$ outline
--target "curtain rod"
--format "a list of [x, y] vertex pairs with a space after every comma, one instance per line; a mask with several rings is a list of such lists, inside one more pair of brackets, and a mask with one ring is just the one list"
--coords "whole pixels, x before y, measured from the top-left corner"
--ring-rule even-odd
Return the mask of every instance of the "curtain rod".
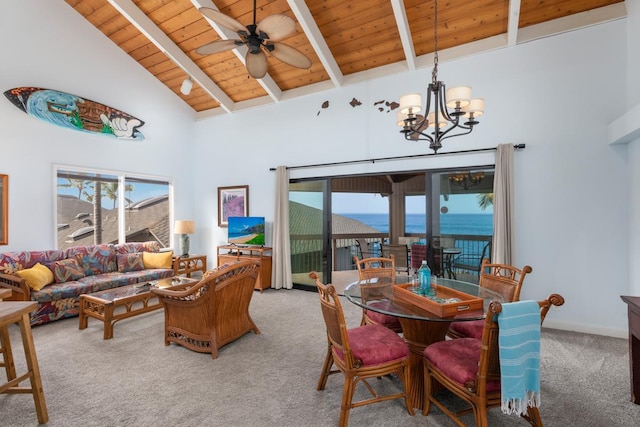
[[[290, 166], [286, 167], [288, 170], [319, 167], [336, 166], [364, 163], [371, 163], [406, 159], [421, 158], [435, 156], [441, 156], [471, 153], [492, 151], [496, 151], [497, 147], [492, 148], [488, 148], [465, 150], [456, 151], [441, 153], [432, 153], [412, 155], [392, 157], [388, 157], [369, 159], [356, 160], [337, 162], [315, 164], [295, 166]], [[514, 144], [514, 149], [524, 149], [526, 145], [524, 144]], [[276, 168], [270, 168], [269, 171], [276, 171]]]

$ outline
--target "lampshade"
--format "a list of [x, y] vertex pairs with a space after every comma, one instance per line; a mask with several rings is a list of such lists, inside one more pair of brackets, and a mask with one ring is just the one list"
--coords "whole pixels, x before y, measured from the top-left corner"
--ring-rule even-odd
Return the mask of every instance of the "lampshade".
[[405, 125], [405, 121], [408, 117], [408, 114], [403, 113], [400, 111], [398, 111], [397, 114], [397, 125], [401, 127], [404, 127]]
[[415, 114], [421, 111], [422, 107], [421, 106], [422, 103], [421, 96], [422, 95], [414, 93], [415, 94], [409, 94], [405, 95], [400, 98], [400, 104], [399, 108], [401, 113], [406, 114], [411, 114], [409, 113]]
[[468, 105], [471, 97], [471, 93], [472, 89], [470, 86], [461, 86], [457, 87], [454, 87], [447, 90], [446, 95], [447, 107], [452, 108], [456, 108], [458, 102], [460, 103], [459, 107], [464, 107]]
[[[428, 127], [431, 128], [435, 128], [436, 121], [435, 120], [435, 112], [431, 112], [428, 116]], [[438, 125], [439, 128], [445, 128], [447, 125], [447, 121], [445, 117], [440, 113], [438, 115], [439, 118]]]
[[194, 221], [190, 220], [176, 220], [175, 223], [174, 230], [175, 234], [193, 234], [195, 231], [195, 226]]
[[189, 95], [193, 86], [193, 82], [190, 77], [188, 77], [183, 80], [180, 90], [183, 95]]
[[469, 105], [468, 105], [462, 109], [465, 113], [465, 117], [469, 117], [472, 112], [474, 115], [474, 117], [478, 117], [484, 113], [484, 98], [477, 98], [475, 99], [471, 99]]

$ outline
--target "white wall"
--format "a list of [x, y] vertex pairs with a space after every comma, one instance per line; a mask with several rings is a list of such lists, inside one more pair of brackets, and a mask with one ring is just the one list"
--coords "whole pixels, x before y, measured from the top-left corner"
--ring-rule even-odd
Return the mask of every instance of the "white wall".
[[[19, 86], [34, 86], [64, 91], [115, 107], [140, 118], [146, 124], [140, 128], [146, 140], [128, 141], [61, 128], [36, 119], [16, 108], [0, 95], [0, 173], [9, 174], [9, 245], [0, 247], [1, 251], [50, 249], [55, 246], [54, 229], [54, 199], [53, 164], [60, 164], [173, 178], [175, 185], [176, 218], [192, 218], [194, 211], [194, 191], [195, 172], [192, 167], [193, 149], [193, 111], [175, 95], [86, 21], [63, 1], [3, 0], [3, 12], [0, 17], [0, 92]], [[197, 235], [193, 244], [197, 248]]]
[[[487, 110], [474, 134], [450, 140], [442, 151], [495, 146], [500, 143], [526, 143], [527, 149], [516, 153], [516, 264], [534, 266], [523, 289], [523, 297], [540, 299], [555, 291], [566, 297], [566, 305], [549, 317], [547, 325], [568, 329], [626, 336], [626, 310], [618, 295], [628, 293], [628, 179], [627, 146], [608, 146], [605, 136], [608, 124], [625, 111], [626, 51], [626, 19], [441, 65], [439, 78], [449, 85], [472, 84], [475, 96], [484, 96]], [[208, 224], [205, 246], [213, 258], [215, 246], [226, 240], [226, 229], [217, 227], [216, 186], [249, 184], [250, 215], [263, 215], [273, 223], [275, 174], [268, 169], [280, 165], [289, 166], [423, 153], [429, 152], [423, 143], [404, 143], [395, 126], [395, 113], [380, 112], [372, 105], [378, 100], [397, 100], [404, 92], [425, 91], [431, 72], [427, 69], [395, 77], [382, 79], [224, 117], [217, 117], [195, 124], [199, 170], [215, 161], [211, 179], [200, 179], [195, 183], [201, 202], [197, 220]], [[493, 163], [493, 153], [325, 168], [292, 170], [291, 177], [313, 176]], [[355, 96], [363, 105], [353, 109], [348, 103]], [[328, 109], [320, 109], [325, 99], [331, 103]]]

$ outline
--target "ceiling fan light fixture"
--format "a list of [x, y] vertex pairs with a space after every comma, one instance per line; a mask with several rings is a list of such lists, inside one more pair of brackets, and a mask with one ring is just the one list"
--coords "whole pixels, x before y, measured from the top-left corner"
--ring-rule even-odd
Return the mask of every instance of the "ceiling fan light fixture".
[[266, 17], [256, 25], [257, 1], [253, 1], [253, 23], [245, 26], [235, 19], [210, 8], [203, 7], [197, 8], [205, 17], [214, 23], [237, 33], [240, 39], [232, 40], [218, 40], [204, 45], [195, 50], [195, 54], [207, 55], [221, 52], [245, 45], [248, 50], [245, 56], [245, 66], [250, 76], [257, 79], [263, 78], [267, 74], [268, 66], [265, 51], [270, 53], [273, 57], [289, 65], [302, 69], [309, 69], [313, 62], [304, 54], [295, 48], [278, 42], [296, 32], [296, 22], [289, 16], [282, 14], [275, 14]]
[[191, 91], [193, 86], [193, 82], [190, 76], [188, 76], [188, 77], [184, 79], [181, 85], [180, 92], [184, 95], [189, 95]]

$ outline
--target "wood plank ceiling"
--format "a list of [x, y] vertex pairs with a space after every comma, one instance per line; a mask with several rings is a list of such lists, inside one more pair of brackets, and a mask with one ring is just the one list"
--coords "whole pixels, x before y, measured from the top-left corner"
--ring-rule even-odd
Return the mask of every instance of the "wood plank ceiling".
[[[245, 47], [206, 56], [196, 54], [195, 49], [214, 40], [237, 38], [236, 34], [205, 19], [197, 9], [202, 6], [216, 9], [246, 25], [253, 22], [253, 0], [64, 0], [72, 7], [203, 117], [232, 112], [289, 98], [339, 87], [373, 78], [431, 66], [433, 62], [434, 0], [257, 0], [257, 22], [269, 15], [283, 12], [297, 21], [297, 32], [283, 41], [301, 51], [311, 59], [313, 65], [307, 71], [287, 65], [268, 55], [268, 74], [260, 81], [249, 77], [244, 66]], [[509, 46], [595, 24], [626, 17], [625, 0], [438, 0], [438, 49], [441, 62], [458, 57]], [[190, 75], [195, 83], [189, 96], [180, 92], [182, 81]]]

